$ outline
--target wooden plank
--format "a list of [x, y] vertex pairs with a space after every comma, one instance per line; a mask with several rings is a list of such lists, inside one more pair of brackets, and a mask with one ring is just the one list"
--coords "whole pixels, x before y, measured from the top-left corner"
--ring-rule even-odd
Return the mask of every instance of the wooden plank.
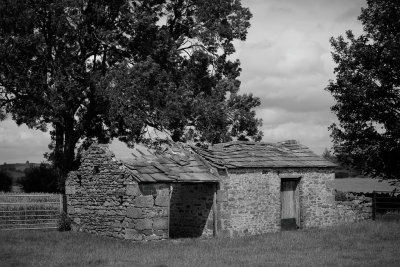
[[218, 236], [218, 231], [217, 227], [218, 223], [217, 204], [216, 199], [217, 199], [217, 195], [218, 185], [217, 182], [214, 187], [213, 202], [213, 209], [212, 207], [213, 213], [213, 236], [216, 237]]
[[295, 203], [295, 195], [296, 181], [290, 180], [283, 180], [281, 186], [281, 218], [284, 219], [295, 218], [297, 217]]

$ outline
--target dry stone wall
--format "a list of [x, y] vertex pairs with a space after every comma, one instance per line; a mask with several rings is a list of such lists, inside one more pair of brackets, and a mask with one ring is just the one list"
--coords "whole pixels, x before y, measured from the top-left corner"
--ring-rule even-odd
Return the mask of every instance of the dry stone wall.
[[147, 184], [139, 185], [125, 169], [119, 161], [115, 160], [114, 156], [107, 148], [100, 145], [92, 145], [85, 153], [80, 168], [76, 171], [70, 173], [66, 182], [66, 189], [68, 208], [68, 214], [73, 221], [73, 230], [121, 238], [136, 240], [153, 240], [164, 239], [168, 237], [168, 213], [170, 186], [166, 184]]
[[281, 220], [281, 205], [280, 194], [281, 180], [280, 176], [291, 175], [297, 175], [302, 177], [298, 185], [301, 211], [300, 212], [300, 226], [303, 228], [329, 226], [335, 224], [337, 219], [336, 208], [334, 197], [333, 181], [334, 175], [332, 171], [328, 169], [235, 169], [228, 172], [221, 180], [220, 189], [217, 195], [217, 203], [220, 220], [218, 228], [222, 236], [238, 236], [258, 234], [262, 233], [279, 231]]
[[346, 198], [338, 200], [336, 202], [338, 224], [355, 222], [372, 219], [372, 198], [361, 195], [357, 196], [350, 193], [342, 193]]

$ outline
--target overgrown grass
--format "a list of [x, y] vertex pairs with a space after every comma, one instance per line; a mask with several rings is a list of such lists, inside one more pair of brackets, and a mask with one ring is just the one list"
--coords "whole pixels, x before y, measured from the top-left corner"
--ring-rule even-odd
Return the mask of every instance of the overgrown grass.
[[305, 230], [294, 232], [283, 232], [250, 237], [231, 239], [213, 239], [209, 240], [187, 239], [140, 243], [95, 236], [90, 234], [68, 232], [44, 231], [0, 231], [0, 257], [2, 266], [278, 266], [398, 266], [400, 262], [400, 224], [395, 222], [362, 222], [354, 224], [324, 229]]

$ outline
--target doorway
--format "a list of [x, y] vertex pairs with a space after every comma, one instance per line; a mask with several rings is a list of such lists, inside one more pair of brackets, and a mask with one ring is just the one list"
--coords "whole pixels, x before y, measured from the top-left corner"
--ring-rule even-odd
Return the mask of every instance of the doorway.
[[281, 230], [297, 230], [300, 226], [300, 213], [299, 196], [299, 192], [298, 187], [300, 178], [292, 178], [288, 179], [282, 178], [281, 181]]

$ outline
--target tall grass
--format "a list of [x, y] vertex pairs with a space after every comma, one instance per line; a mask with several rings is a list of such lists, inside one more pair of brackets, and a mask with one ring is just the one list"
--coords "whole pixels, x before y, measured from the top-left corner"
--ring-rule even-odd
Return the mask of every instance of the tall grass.
[[336, 227], [321, 229], [304, 230], [295, 232], [282, 232], [257, 236], [232, 239], [212, 239], [208, 240], [192, 239], [184, 239], [142, 243], [135, 243], [128, 241], [95, 236], [90, 234], [68, 232], [44, 231], [0, 232], [0, 257], [4, 266], [147, 266], [365, 266], [398, 266], [400, 262], [400, 254], [397, 250], [400, 246], [400, 225], [395, 222], [374, 222], [370, 221]]

